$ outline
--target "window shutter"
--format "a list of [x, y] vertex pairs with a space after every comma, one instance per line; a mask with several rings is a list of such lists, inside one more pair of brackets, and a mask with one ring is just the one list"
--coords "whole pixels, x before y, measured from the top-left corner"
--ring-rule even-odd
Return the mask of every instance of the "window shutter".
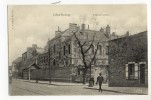
[[134, 68], [135, 72], [135, 79], [138, 79], [138, 65], [139, 64], [135, 63], [135, 70]]
[[126, 64], [125, 69], [126, 79], [128, 79], [128, 64]]

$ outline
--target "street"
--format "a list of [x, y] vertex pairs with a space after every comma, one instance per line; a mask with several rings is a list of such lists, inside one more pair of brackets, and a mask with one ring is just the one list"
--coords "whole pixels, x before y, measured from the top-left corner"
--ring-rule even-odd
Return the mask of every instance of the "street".
[[9, 88], [10, 90], [10, 95], [43, 95], [147, 95], [148, 93], [148, 88], [142, 87], [109, 87], [106, 85], [104, 85], [102, 86], [103, 92], [98, 92], [98, 86], [90, 87], [87, 86], [89, 85], [84, 85], [80, 83], [71, 83], [57, 82], [53, 82], [51, 83], [53, 84], [49, 85], [48, 81], [40, 81], [37, 83], [35, 83], [35, 80], [30, 81], [26, 80], [13, 79], [12, 83], [11, 83]]

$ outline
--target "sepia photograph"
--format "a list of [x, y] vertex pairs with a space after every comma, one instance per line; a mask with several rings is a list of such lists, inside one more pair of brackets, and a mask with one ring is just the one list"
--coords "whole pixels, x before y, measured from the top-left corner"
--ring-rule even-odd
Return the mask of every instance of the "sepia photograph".
[[61, 95], [66, 96], [70, 95], [74, 96], [81, 95], [148, 95], [148, 48], [147, 9], [147, 4], [113, 4], [81, 5], [70, 5], [7, 5], [8, 23], [8, 49], [9, 56], [8, 61], [9, 93], [10, 96], [27, 96], [36, 95], [56, 96]]

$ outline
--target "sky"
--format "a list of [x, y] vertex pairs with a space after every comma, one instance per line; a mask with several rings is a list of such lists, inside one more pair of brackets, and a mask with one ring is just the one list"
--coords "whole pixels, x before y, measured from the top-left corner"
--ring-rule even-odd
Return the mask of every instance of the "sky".
[[[38, 46], [43, 48], [46, 45], [47, 41], [55, 36], [55, 31], [58, 30], [58, 25], [60, 29], [62, 31], [63, 31], [69, 27], [69, 23], [77, 23], [80, 27], [82, 23], [86, 23], [86, 29], [89, 24], [89, 29], [100, 30], [101, 27], [105, 28], [108, 24], [109, 24], [111, 28], [111, 32], [115, 32], [118, 35], [122, 35], [126, 33], [126, 31], [129, 31], [131, 35], [147, 30], [147, 6], [142, 4], [136, 5], [128, 4], [130, 5], [27, 5], [29, 6], [23, 5], [9, 5], [8, 8], [8, 28], [9, 50], [9, 65], [11, 65], [13, 60], [14, 60], [18, 57], [21, 57], [24, 52], [26, 51], [27, 47], [31, 47], [33, 43], [38, 45]], [[58, 14], [62, 14], [62, 16], [57, 16], [55, 15], [60, 15]]]

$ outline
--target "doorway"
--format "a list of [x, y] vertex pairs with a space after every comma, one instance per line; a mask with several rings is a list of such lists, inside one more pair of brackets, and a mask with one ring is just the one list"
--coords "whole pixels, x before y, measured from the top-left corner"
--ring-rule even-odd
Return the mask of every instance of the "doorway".
[[140, 84], [145, 84], [145, 64], [140, 64]]
[[95, 82], [97, 81], [97, 77], [98, 77], [100, 72], [100, 68], [98, 67], [97, 66], [94, 70], [94, 75], [93, 73]]
[[95, 67], [94, 72], [93, 76], [94, 74], [94, 80], [97, 81], [97, 77], [99, 76], [99, 73], [101, 73], [104, 79], [103, 83], [106, 84], [108, 84], [108, 72], [105, 67]]

